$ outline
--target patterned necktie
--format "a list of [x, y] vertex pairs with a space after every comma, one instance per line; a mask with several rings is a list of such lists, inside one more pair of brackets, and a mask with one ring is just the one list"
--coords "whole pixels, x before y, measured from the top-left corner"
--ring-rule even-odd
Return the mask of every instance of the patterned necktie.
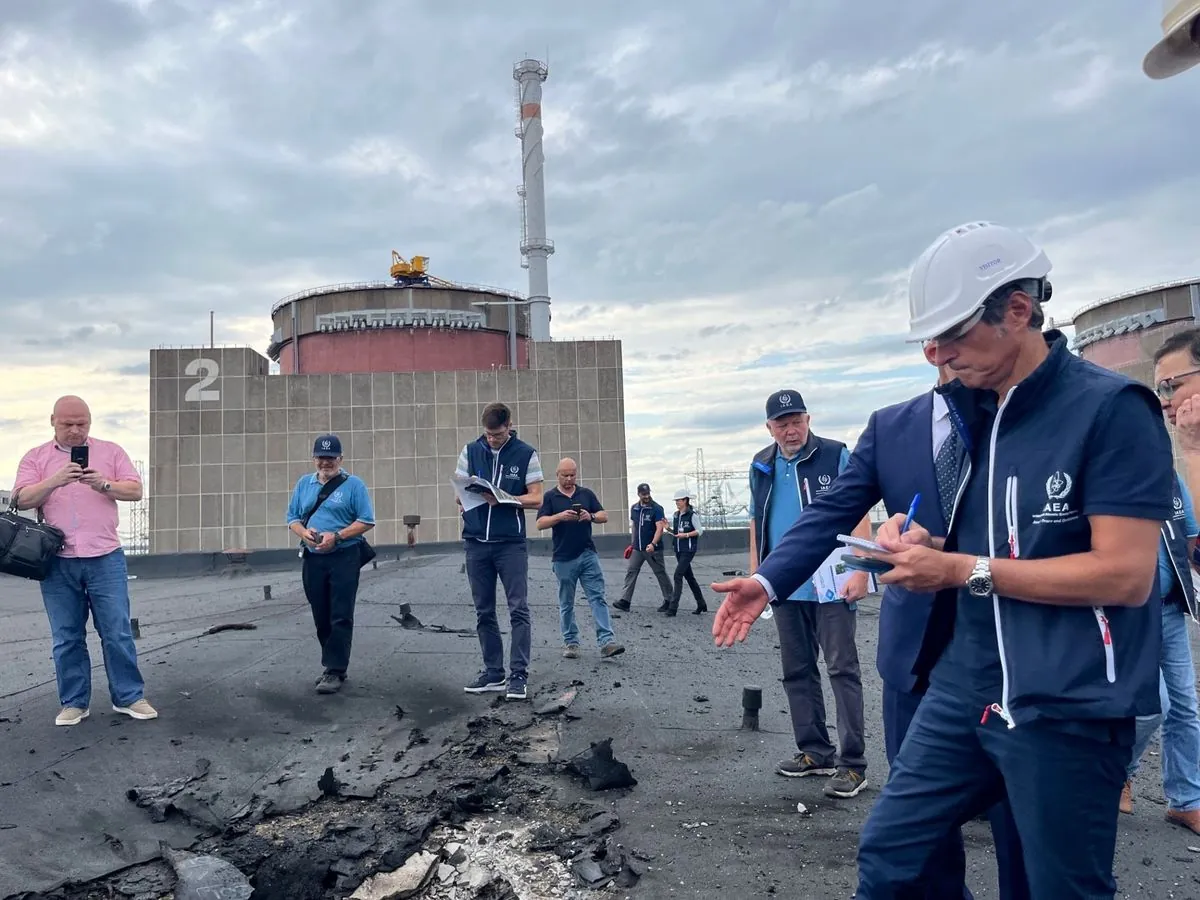
[[956, 430], [952, 426], [950, 434], [943, 443], [935, 459], [935, 470], [942, 513], [948, 527], [950, 521], [959, 480], [961, 440]]

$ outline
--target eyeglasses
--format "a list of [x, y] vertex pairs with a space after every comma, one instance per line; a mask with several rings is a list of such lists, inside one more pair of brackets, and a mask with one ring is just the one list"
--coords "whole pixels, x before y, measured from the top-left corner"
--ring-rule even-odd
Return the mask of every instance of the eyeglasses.
[[923, 347], [939, 346], [951, 343], [962, 338], [977, 325], [981, 322], [985, 314], [986, 308], [986, 303], [967, 319], [958, 325], [941, 334], [922, 342]]
[[1200, 374], [1200, 369], [1194, 369], [1166, 379], [1164, 379], [1158, 382], [1155, 388], [1157, 395], [1164, 400], [1170, 400], [1176, 392], [1183, 384], [1186, 379], [1195, 375]]

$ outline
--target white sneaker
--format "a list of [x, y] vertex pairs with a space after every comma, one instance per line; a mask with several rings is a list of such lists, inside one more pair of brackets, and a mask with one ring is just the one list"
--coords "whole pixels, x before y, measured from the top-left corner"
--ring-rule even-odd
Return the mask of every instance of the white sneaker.
[[137, 720], [151, 720], [158, 717], [158, 713], [144, 698], [139, 700], [127, 707], [119, 707], [114, 705], [112, 708], [114, 712], [126, 715]]
[[55, 720], [55, 726], [73, 726], [80, 723], [90, 715], [89, 710], [73, 707], [64, 707], [57, 716]]

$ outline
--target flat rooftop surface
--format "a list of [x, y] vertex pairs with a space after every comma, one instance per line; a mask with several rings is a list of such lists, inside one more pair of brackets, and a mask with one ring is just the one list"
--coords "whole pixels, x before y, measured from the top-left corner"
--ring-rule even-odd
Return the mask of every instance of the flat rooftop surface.
[[[710, 641], [712, 614], [693, 616], [686, 590], [678, 618], [663, 618], [652, 573], [643, 568], [631, 613], [616, 614], [615, 630], [627, 653], [600, 661], [585, 601], [577, 601], [584, 657], [562, 659], [554, 579], [547, 558], [529, 560], [534, 642], [528, 705], [466, 695], [461, 688], [480, 667], [473, 612], [460, 552], [387, 563], [363, 571], [350, 679], [339, 696], [315, 695], [320, 656], [297, 572], [129, 582], [147, 696], [161, 712], [158, 721], [136, 722], [110, 712], [98, 640], [90, 640], [95, 667], [91, 718], [73, 729], [53, 726], [57, 703], [47, 624], [36, 583], [0, 578], [0, 897], [41, 894], [64, 897], [158, 897], [171, 888], [158, 845], [192, 846], [264, 867], [285, 850], [315, 866], [328, 842], [372, 819], [378, 806], [410, 824], [375, 826], [357, 852], [338, 847], [310, 887], [286, 896], [345, 897], [369, 867], [396, 868], [414, 847], [379, 843], [410, 827], [428, 797], [443, 798], [436, 819], [469, 829], [473, 818], [503, 815], [528, 825], [545, 808], [595, 803], [620, 818], [612, 839], [640, 856], [641, 881], [619, 895], [653, 897], [850, 897], [854, 891], [856, 842], [864, 818], [886, 777], [875, 656], [879, 597], [860, 602], [859, 643], [867, 708], [870, 787], [856, 799], [832, 802], [821, 794], [823, 778], [788, 780], [774, 774], [775, 763], [794, 752], [781, 685], [775, 625], [760, 620], [746, 645], [719, 652]], [[1117, 873], [1122, 898], [1200, 897], [1200, 837], [1165, 823], [1155, 743], [1136, 785], [1135, 813], [1121, 817]], [[593, 792], [537, 758], [568, 759], [605, 737], [639, 783], [630, 789]], [[974, 821], [966, 827], [970, 888], [978, 899], [997, 897], [990, 831]], [[741, 731], [741, 690], [748, 683], [764, 687], [761, 732]], [[745, 564], [744, 555], [701, 555], [694, 565], [703, 584]], [[538, 705], [573, 689], [578, 691], [565, 714], [536, 715]], [[610, 604], [619, 590], [624, 562], [605, 559]], [[425, 628], [406, 631], [392, 617], [408, 602]], [[478, 799], [501, 780], [508, 786], [503, 808]], [[561, 884], [554, 892], [517, 891], [519, 896], [576, 896]], [[446, 801], [454, 789], [472, 784], [467, 800]], [[256, 627], [205, 634], [213, 626], [234, 623]], [[300, 871], [297, 861], [272, 871]]]

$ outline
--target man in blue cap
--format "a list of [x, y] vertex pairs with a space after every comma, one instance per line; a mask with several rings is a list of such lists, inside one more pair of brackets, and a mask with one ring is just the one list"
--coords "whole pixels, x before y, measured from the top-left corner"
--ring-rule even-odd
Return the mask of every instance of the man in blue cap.
[[350, 659], [356, 598], [361, 566], [373, 555], [363, 537], [376, 523], [366, 483], [342, 469], [342, 445], [337, 435], [325, 434], [315, 440], [313, 454], [315, 472], [301, 477], [296, 483], [287, 514], [288, 528], [300, 539], [303, 587], [311, 609], [322, 654], [323, 673], [316, 686], [317, 693], [330, 694], [339, 692], [345, 679]]
[[[856, 602], [867, 594], [868, 576], [862, 572], [852, 575], [836, 593], [820, 596], [811, 578], [795, 588], [775, 610], [774, 617], [779, 634], [784, 689], [787, 695], [797, 752], [777, 766], [777, 773], [786, 777], [831, 776], [824, 787], [827, 797], [854, 798], [866, 787], [865, 727], [860, 664], [856, 644]], [[766, 401], [766, 427], [774, 441], [755, 456], [749, 470], [750, 496], [750, 572], [754, 573], [810, 504], [826, 494], [848, 463], [850, 454], [845, 444], [813, 434], [804, 400], [797, 390], [779, 390]], [[818, 658], [823, 653], [836, 708], [839, 746], [834, 747], [828, 732]], [[857, 537], [870, 538], [870, 520], [864, 515], [852, 531]]]

